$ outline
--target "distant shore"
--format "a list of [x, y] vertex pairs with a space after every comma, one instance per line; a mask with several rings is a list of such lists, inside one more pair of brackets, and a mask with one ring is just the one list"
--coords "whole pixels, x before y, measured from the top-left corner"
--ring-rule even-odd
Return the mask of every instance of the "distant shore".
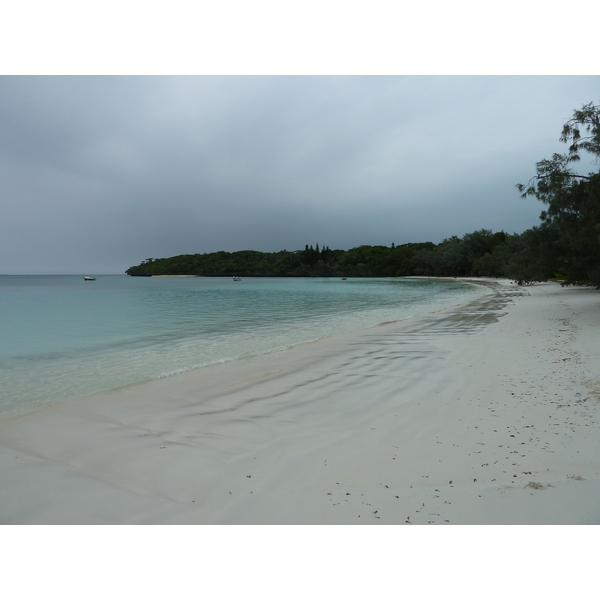
[[489, 282], [493, 291], [468, 303], [428, 315], [314, 342], [276, 353], [213, 366], [0, 420], [0, 470], [4, 491], [0, 498], [0, 521], [4, 524], [110, 523], [241, 524], [600, 524], [600, 455], [600, 349], [597, 344], [600, 294], [591, 288], [562, 288], [557, 283], [519, 287], [505, 280]]

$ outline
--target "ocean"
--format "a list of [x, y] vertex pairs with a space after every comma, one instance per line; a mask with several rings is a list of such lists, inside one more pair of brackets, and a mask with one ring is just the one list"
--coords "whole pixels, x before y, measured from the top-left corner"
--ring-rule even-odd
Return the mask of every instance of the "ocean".
[[375, 326], [383, 322], [405, 319], [467, 301], [486, 292], [485, 288], [457, 281], [373, 278], [244, 278], [237, 282], [229, 278], [100, 276], [94, 281], [84, 281], [83, 276], [0, 276], [0, 414], [36, 408], [46, 403], [77, 398], [123, 386], [171, 375], [207, 365], [279, 350], [322, 338]]

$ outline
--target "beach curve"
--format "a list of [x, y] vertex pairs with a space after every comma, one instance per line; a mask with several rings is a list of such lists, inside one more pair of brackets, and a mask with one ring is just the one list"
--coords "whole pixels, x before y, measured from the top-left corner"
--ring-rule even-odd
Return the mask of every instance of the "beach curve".
[[243, 360], [213, 366], [0, 420], [0, 466], [5, 490], [0, 501], [0, 521], [5, 524], [45, 523], [292, 524], [557, 524], [600, 522], [600, 510], [594, 501], [600, 491], [600, 459], [596, 456], [599, 438], [600, 362], [596, 345], [598, 293], [590, 288], [561, 288], [557, 283], [520, 287], [503, 280], [492, 286], [492, 292], [465, 304], [434, 313]]

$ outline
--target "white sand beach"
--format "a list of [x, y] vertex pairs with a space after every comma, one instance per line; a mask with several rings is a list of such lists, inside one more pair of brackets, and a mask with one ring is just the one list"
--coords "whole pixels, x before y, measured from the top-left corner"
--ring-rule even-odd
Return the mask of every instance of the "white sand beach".
[[592, 288], [562, 288], [557, 283], [519, 287], [507, 281], [490, 282], [490, 293], [472, 302], [423, 317], [382, 325], [357, 334], [343, 335], [272, 354], [213, 366], [0, 420], [1, 524], [600, 524], [600, 293]]

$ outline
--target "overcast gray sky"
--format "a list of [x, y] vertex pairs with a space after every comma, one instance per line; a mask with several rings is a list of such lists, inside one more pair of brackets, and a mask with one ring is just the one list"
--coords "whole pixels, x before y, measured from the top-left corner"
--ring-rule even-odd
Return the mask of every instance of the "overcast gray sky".
[[249, 249], [264, 251], [295, 250], [311, 244], [346, 249], [363, 244], [382, 244], [433, 241], [483, 228], [517, 233], [537, 224], [542, 205], [533, 199], [522, 200], [514, 186], [534, 175], [536, 161], [566, 149], [558, 140], [563, 123], [583, 104], [600, 100], [600, 77], [594, 76], [85, 76], [1, 76], [0, 87], [0, 273], [118, 273], [148, 257]]

